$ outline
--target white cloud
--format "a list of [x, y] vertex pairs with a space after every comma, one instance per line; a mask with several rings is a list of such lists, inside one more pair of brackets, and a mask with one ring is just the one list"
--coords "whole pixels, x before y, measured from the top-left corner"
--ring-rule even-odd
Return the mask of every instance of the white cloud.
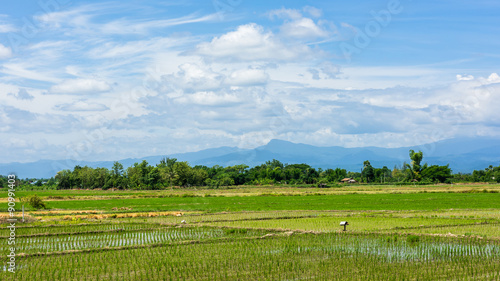
[[449, 89], [438, 93], [441, 98], [441, 104], [443, 104], [451, 107], [455, 110], [457, 118], [458, 118], [463, 122], [490, 124], [490, 123], [499, 125], [500, 117], [498, 114], [498, 109], [500, 106], [500, 79], [496, 73], [492, 73], [488, 78], [479, 77], [473, 80], [459, 81], [450, 85]]
[[70, 10], [47, 13], [34, 17], [46, 28], [50, 28], [58, 30], [65, 30], [67, 35], [83, 34], [106, 35], [112, 35], [143, 34], [148, 33], [153, 29], [158, 29], [187, 24], [206, 22], [217, 19], [217, 14], [212, 14], [199, 16], [195, 14], [173, 18], [155, 20], [140, 18], [121, 18], [102, 23], [98, 23], [94, 20], [103, 16], [112, 17], [126, 9], [123, 5], [117, 5], [111, 2], [105, 2], [100, 4], [84, 5]]
[[325, 61], [318, 65], [317, 68], [311, 68], [307, 70], [312, 74], [312, 79], [316, 80], [325, 79], [338, 79], [340, 74], [342, 73], [339, 65], [336, 65], [331, 62], [327, 61]]
[[312, 19], [306, 18], [303, 18], [295, 20], [289, 22], [285, 22], [280, 29], [282, 33], [286, 36], [290, 37], [305, 38], [309, 38], [326, 37], [330, 34], [325, 30], [324, 30], [315, 23]]
[[243, 100], [234, 94], [225, 93], [205, 92], [199, 92], [192, 94], [183, 96], [175, 100], [183, 104], [192, 104], [210, 106], [225, 106], [241, 102]]
[[48, 82], [56, 83], [60, 81], [58, 78], [53, 76], [49, 71], [43, 72], [39, 70], [33, 69], [35, 63], [25, 62], [21, 62], [17, 63], [7, 63], [3, 64], [3, 67], [0, 71], [4, 73], [12, 76], [18, 78], [16, 79], [23, 78], [33, 80]]
[[27, 47], [29, 50], [34, 50], [34, 51], [42, 49], [42, 50], [47, 49], [55, 49], [59, 51], [61, 51], [65, 49], [71, 48], [74, 44], [70, 41], [65, 40], [53, 41], [47, 40], [49, 41], [42, 41], [38, 43], [31, 45]]
[[[313, 7], [274, 10], [268, 14], [272, 20], [259, 19], [259, 24], [251, 23], [235, 26], [233, 21], [215, 24], [224, 32], [214, 35], [215, 29], [205, 24], [213, 19], [213, 15], [189, 14], [185, 16], [159, 10], [153, 14], [143, 9], [129, 13], [123, 11], [132, 8], [115, 2], [105, 2], [47, 14], [36, 19], [41, 31], [11, 60], [0, 67], [0, 104], [11, 107], [0, 111], [1, 132], [13, 133], [18, 128], [30, 138], [37, 138], [33, 131], [43, 134], [65, 131], [49, 142], [63, 148], [71, 141], [81, 139], [80, 130], [110, 128], [106, 133], [106, 148], [115, 152], [98, 157], [141, 156], [149, 152], [137, 152], [136, 142], [145, 140], [151, 149], [168, 146], [171, 153], [223, 145], [238, 145], [246, 143], [245, 147], [264, 144], [268, 139], [277, 138], [320, 145], [337, 144], [351, 146], [379, 145], [388, 146], [415, 144], [427, 141], [414, 136], [432, 137], [435, 131], [441, 132], [436, 140], [470, 130], [494, 131], [499, 127], [500, 78], [496, 73], [480, 78], [479, 66], [453, 70], [431, 66], [394, 66], [364, 67], [362, 62], [341, 67], [322, 52], [335, 52], [335, 42], [355, 36], [355, 28], [345, 23], [336, 26], [322, 18], [322, 11]], [[10, 48], [0, 44], [0, 58], [3, 46], [6, 57], [13, 57]], [[14, 27], [3, 24], [0, 17], [0, 33]], [[475, 71], [470, 73], [454, 76], [462, 71]]]
[[237, 86], [244, 86], [259, 85], [264, 84], [269, 80], [269, 76], [264, 70], [260, 69], [245, 69], [243, 70], [239, 70], [232, 73], [226, 80], [226, 84]]
[[474, 78], [474, 76], [470, 75], [458, 75], [460, 74], [456, 75], [457, 82], [458, 81], [466, 81], [473, 80]]
[[0, 15], [0, 33], [6, 33], [13, 32], [17, 31], [17, 28], [9, 22], [9, 15], [1, 14]]
[[7, 47], [1, 44], [0, 45], [0, 59], [6, 59], [11, 57], [12, 55], [12, 51], [10, 47]]
[[32, 45], [28, 45], [26, 49], [30, 51], [30, 61], [34, 66], [46, 68], [47, 63], [53, 64], [63, 59], [67, 59], [69, 54], [74, 55], [77, 51], [79, 54], [82, 47], [83, 47], [81, 43], [76, 43], [75, 41], [67, 40], [60, 40], [56, 41], [46, 40]]
[[205, 42], [198, 45], [196, 53], [203, 56], [225, 60], [255, 61], [264, 60], [271, 61], [294, 60], [299, 58], [304, 59], [308, 57], [310, 50], [306, 45], [299, 45], [291, 46], [283, 44], [271, 31], [266, 32], [263, 27], [254, 23], [239, 26], [236, 31], [229, 32], [219, 37], [215, 37], [211, 42]]
[[111, 86], [106, 82], [101, 80], [91, 79], [85, 79], [80, 78], [76, 79], [72, 79], [66, 80], [58, 84], [51, 87], [50, 90], [51, 93], [60, 94], [88, 94], [105, 92], [110, 90]]
[[338, 78], [338, 75], [341, 74], [341, 69], [339, 65], [336, 65], [331, 62], [325, 61], [319, 65], [319, 67], [324, 74], [329, 78], [331, 79], [335, 79]]
[[9, 24], [0, 24], [0, 33], [4, 33], [15, 32], [17, 30], [13, 25]]
[[220, 87], [224, 77], [220, 74], [213, 71], [207, 67], [192, 63], [180, 64], [179, 69], [176, 73], [162, 76], [162, 81], [164, 86], [163, 91], [181, 90], [186, 92], [199, 91], [214, 90]]
[[99, 10], [98, 5], [86, 5], [88, 6], [83, 6], [70, 10], [59, 11], [48, 13], [44, 13], [40, 15], [33, 17], [45, 28], [49, 28], [60, 29], [70, 27], [75, 31], [79, 30], [89, 24], [89, 20], [93, 17], [87, 13], [93, 12]]
[[[396, 87], [379, 90], [360, 90], [344, 92], [341, 100], [347, 102], [357, 102], [381, 108], [406, 111], [404, 118], [410, 118], [409, 124], [415, 125], [425, 123], [430, 127], [439, 128], [444, 131], [455, 133], [468, 124], [493, 124], [500, 125], [500, 118], [497, 113], [500, 103], [498, 96], [500, 92], [500, 83], [490, 82], [484, 78], [480, 77], [472, 80], [461, 80], [442, 86], [429, 88], [405, 87]], [[395, 123], [388, 118], [386, 123]]]
[[102, 104], [85, 101], [76, 101], [76, 102], [68, 104], [61, 104], [56, 106], [57, 109], [64, 111], [101, 111], [109, 109], [108, 107]]
[[127, 62], [134, 61], [143, 61], [148, 58], [153, 57], [156, 55], [167, 53], [169, 50], [182, 45], [195, 44], [194, 39], [188, 36], [183, 37], [178, 37], [174, 38], [166, 37], [155, 37], [147, 40], [143, 40], [120, 42], [112, 41], [101, 44], [89, 50], [88, 55], [93, 59], [120, 59], [118, 60]]
[[500, 77], [497, 73], [493, 73], [488, 77], [487, 81], [493, 83], [499, 83], [500, 81]]
[[295, 9], [290, 9], [283, 8], [279, 9], [273, 10], [268, 13], [269, 17], [271, 18], [275, 17], [282, 18], [299, 19], [303, 17], [302, 16], [301, 12]]
[[310, 6], [306, 6], [303, 8], [304, 12], [305, 12], [312, 16], [317, 18], [322, 16], [322, 11], [320, 9]]
[[81, 71], [79, 67], [74, 65], [70, 65], [65, 67], [65, 72], [71, 75], [75, 76], [79, 76], [81, 73]]
[[200, 113], [200, 117], [207, 119], [214, 119], [218, 117], [219, 117], [219, 113], [215, 111], [201, 111]]
[[[280, 28], [281, 33], [283, 36], [296, 38], [307, 39], [311, 39], [321, 37], [327, 37], [331, 34], [327, 30], [323, 28], [311, 19], [303, 16], [299, 10], [281, 8], [283, 9], [274, 10], [268, 13], [271, 18], [276, 17], [286, 20]], [[321, 10], [308, 6], [302, 9], [315, 17], [321, 16]], [[322, 23], [326, 23], [325, 21], [321, 21]]]
[[102, 33], [111, 34], [143, 34], [148, 32], [152, 29], [164, 28], [174, 26], [186, 24], [203, 22], [212, 21], [218, 18], [216, 14], [212, 14], [199, 17], [194, 15], [190, 15], [177, 18], [161, 20], [154, 20], [150, 21], [138, 20], [135, 21], [131, 20], [126, 20], [122, 19], [110, 22], [100, 26], [98, 28]]

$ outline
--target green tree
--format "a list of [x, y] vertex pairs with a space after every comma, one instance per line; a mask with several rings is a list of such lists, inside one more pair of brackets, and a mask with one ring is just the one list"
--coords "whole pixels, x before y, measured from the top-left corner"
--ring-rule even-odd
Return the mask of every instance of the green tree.
[[105, 185], [104, 184], [104, 189], [112, 188], [116, 188], [121, 189], [125, 188], [127, 184], [125, 179], [125, 175], [124, 168], [122, 164], [118, 162], [114, 162], [112, 167]]
[[274, 159], [271, 161], [266, 161], [265, 165], [271, 169], [273, 169], [278, 168], [276, 167], [282, 168], [284, 167], [283, 163], [278, 160]]
[[433, 165], [423, 169], [421, 174], [424, 179], [435, 182], [439, 182], [443, 183], [447, 181], [448, 179], [452, 177], [451, 170], [448, 165], [444, 166]]
[[309, 184], [313, 184], [316, 183], [319, 177], [319, 173], [316, 169], [312, 168], [307, 168], [304, 172], [301, 177], [303, 183]]
[[161, 177], [160, 173], [160, 169], [157, 167], [153, 167], [155, 168], [150, 169], [147, 175], [146, 182], [147, 186], [151, 189], [158, 189], [160, 184]]
[[193, 185], [198, 186], [204, 185], [206, 180], [208, 177], [208, 173], [206, 170], [199, 168], [193, 168], [192, 171], [191, 175], [191, 179], [189, 180], [189, 184]]
[[414, 150], [410, 150], [409, 153], [410, 159], [412, 160], [411, 162], [411, 166], [410, 164], [406, 164], [408, 169], [411, 171], [411, 178], [414, 179], [418, 180], [418, 181], [422, 179], [421, 173], [424, 168], [428, 166], [427, 165], [421, 166], [421, 162], [423, 158], [423, 152], [419, 151], [420, 152], [415, 152]]
[[192, 169], [186, 161], [181, 161], [183, 162], [175, 162], [174, 167], [175, 172], [177, 175], [177, 185], [182, 186], [187, 186], [189, 182], [189, 180], [191, 176], [191, 171]]
[[149, 172], [149, 171], [152, 167], [148, 165], [147, 161], [143, 160], [140, 164], [138, 163], [134, 163], [134, 165], [128, 168], [127, 171], [128, 180], [131, 187], [135, 188], [142, 189], [147, 187], [147, 179]]
[[234, 181], [229, 175], [225, 174], [226, 175], [223, 175], [219, 181], [220, 183], [220, 185], [225, 186], [229, 186], [234, 185]]
[[114, 162], [111, 173], [113, 177], [118, 177], [122, 176], [123, 172], [124, 172], [124, 168], [122, 164], [118, 162]]
[[94, 181], [94, 172], [95, 172], [93, 168], [86, 166], [83, 167], [79, 166], [75, 166], [74, 170], [72, 172], [73, 182], [73, 186], [77, 188], [86, 188], [84, 189], [92, 188]]
[[91, 185], [90, 187], [94, 189], [97, 188], [105, 188], [105, 186], [108, 180], [111, 176], [109, 170], [105, 168], [95, 168], [97, 169], [93, 169]]
[[361, 174], [362, 178], [366, 180], [366, 182], [371, 182], [375, 178], [375, 174], [374, 169], [371, 164], [367, 159], [363, 164], [363, 169]]
[[176, 172], [175, 168], [175, 165], [178, 159], [174, 158], [163, 158], [158, 166], [159, 168], [161, 178], [165, 181], [169, 181], [169, 185], [172, 189], [174, 181], [178, 178], [177, 170]]
[[385, 166], [381, 169], [377, 169], [379, 168], [374, 169], [375, 177], [375, 181], [382, 183], [383, 182], [389, 181], [391, 177], [391, 171]]
[[57, 182], [57, 189], [71, 189], [74, 185], [73, 178], [73, 174], [70, 170], [66, 169], [67, 170], [62, 170], [57, 173], [55, 177], [55, 178]]
[[57, 183], [54, 177], [50, 177], [52, 178], [48, 179], [47, 184], [49, 186], [53, 186]]

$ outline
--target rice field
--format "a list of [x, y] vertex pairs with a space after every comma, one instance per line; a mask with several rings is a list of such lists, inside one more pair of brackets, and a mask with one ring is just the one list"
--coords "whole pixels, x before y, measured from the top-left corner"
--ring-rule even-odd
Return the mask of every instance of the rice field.
[[381, 236], [373, 234], [352, 235], [340, 233], [313, 234], [309, 233], [295, 234], [269, 235], [254, 237], [245, 235], [218, 239], [199, 240], [187, 243], [181, 241], [156, 244], [147, 244], [148, 240], [144, 238], [142, 247], [117, 248], [100, 248], [82, 252], [31, 255], [20, 258], [20, 267], [15, 276], [5, 274], [5, 280], [305, 280], [460, 280], [465, 279], [488, 280], [498, 280], [500, 269], [500, 245], [496, 243], [487, 243], [478, 239], [452, 240], [441, 237], [420, 237], [416, 241], [397, 236]]
[[[82, 232], [82, 229], [76, 227], [66, 228], [67, 232], [41, 233], [44, 235], [30, 234], [17, 236], [16, 248], [18, 252], [26, 255], [41, 254], [48, 254], [57, 252], [99, 249], [118, 247], [127, 247], [141, 245], [153, 245], [169, 243], [181, 241], [202, 241], [212, 239], [238, 237], [243, 234], [247, 236], [260, 236], [265, 234], [258, 230], [233, 231], [234, 233], [225, 229], [201, 227], [160, 227], [152, 225], [112, 225], [106, 224], [93, 226], [93, 231]], [[4, 239], [0, 249], [7, 252], [7, 239]], [[60, 231], [65, 228], [59, 228]]]
[[[66, 206], [72, 202], [79, 202], [71, 207], [26, 212], [30, 222], [18, 223], [16, 230], [16, 274], [8, 272], [9, 231], [5, 222], [0, 229], [1, 273], [0, 280], [419, 280], [500, 280], [500, 208], [488, 203], [497, 199], [498, 194], [460, 194], [447, 198], [448, 194], [402, 194], [405, 201], [397, 203], [394, 194], [351, 195], [360, 205], [356, 208], [336, 208], [344, 198], [329, 198], [336, 195], [265, 196], [260, 193], [241, 197], [181, 197], [149, 198], [146, 193], [142, 199], [145, 207], [150, 199], [159, 200], [170, 208], [155, 210], [131, 206], [120, 199], [105, 208], [82, 208], [82, 201], [64, 198], [59, 201], [48, 201], [54, 205]], [[445, 203], [457, 199], [472, 198], [472, 205], [458, 204], [453, 208], [441, 207], [435, 198], [442, 198]], [[389, 200], [382, 205], [392, 208], [373, 207], [377, 200]], [[347, 231], [343, 232], [339, 221], [349, 221]], [[204, 208], [188, 208], [190, 202]], [[223, 202], [237, 207], [221, 208]], [[284, 199], [288, 200], [289, 209], [284, 208]], [[273, 205], [271, 199], [281, 198]], [[325, 207], [331, 203], [332, 208]]]

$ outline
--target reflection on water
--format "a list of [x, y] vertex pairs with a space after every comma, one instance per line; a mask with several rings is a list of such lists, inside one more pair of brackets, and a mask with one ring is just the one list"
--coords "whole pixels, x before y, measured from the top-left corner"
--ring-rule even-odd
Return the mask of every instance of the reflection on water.
[[493, 256], [500, 257], [500, 246], [495, 244], [475, 243], [467, 243], [466, 241], [432, 242], [433, 241], [412, 243], [405, 241], [397, 241], [382, 239], [379, 237], [367, 237], [339, 235], [325, 235], [325, 243], [321, 246], [304, 247], [300, 246], [269, 250], [264, 253], [269, 255], [282, 254], [293, 252], [299, 253], [308, 251], [329, 252], [341, 252], [353, 254], [363, 254], [379, 256], [390, 262], [407, 261], [447, 260], [458, 257], [468, 257], [472, 256], [491, 257]]

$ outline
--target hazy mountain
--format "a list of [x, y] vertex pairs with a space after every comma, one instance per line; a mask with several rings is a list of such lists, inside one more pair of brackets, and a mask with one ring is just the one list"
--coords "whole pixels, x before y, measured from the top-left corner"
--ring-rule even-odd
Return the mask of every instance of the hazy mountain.
[[[55, 176], [57, 172], [64, 169], [68, 169], [72, 170], [76, 165], [94, 167], [92, 168], [103, 167], [110, 169], [115, 161], [86, 161], [64, 160], [41, 160], [36, 162], [26, 163], [0, 163], [0, 175], [6, 175], [12, 173], [16, 174], [22, 178], [49, 178]], [[218, 148], [208, 149], [196, 152], [167, 155], [150, 156], [142, 158], [130, 158], [118, 160], [125, 168], [131, 166], [135, 163], [139, 163], [145, 160], [149, 163], [154, 165], [160, 162], [162, 158], [167, 157], [176, 158], [180, 161], [187, 161], [190, 163], [197, 163], [202, 159], [208, 159], [242, 150], [236, 147], [220, 147]]]
[[[460, 138], [441, 141], [420, 146], [396, 148], [363, 147], [357, 148], [347, 148], [335, 146], [329, 147], [320, 147], [303, 144], [298, 144], [280, 140], [271, 140], [268, 144], [252, 149], [242, 149], [235, 147], [222, 147], [187, 153], [146, 157], [139, 159], [123, 159], [118, 161], [126, 167], [131, 166], [135, 163], [144, 160], [153, 165], [158, 164], [163, 157], [171, 157], [176, 158], [180, 161], [187, 161], [192, 165], [205, 165], [210, 166], [217, 165], [226, 166], [240, 164], [246, 164], [252, 167], [273, 159], [277, 159], [284, 163], [305, 163], [314, 167], [329, 168], [344, 168], [351, 171], [359, 171], [362, 167], [362, 163], [367, 159], [376, 167], [388, 166], [391, 170], [395, 165], [401, 166], [404, 162], [409, 162], [409, 149], [424, 151], [423, 163], [442, 165], [450, 164], [453, 172], [471, 172], [476, 169], [483, 169], [491, 165], [496, 166], [500, 165], [500, 139], [488, 138]], [[41, 160], [33, 163], [18, 163], [0, 164], [0, 174], [5, 175], [12, 172], [23, 178], [48, 178], [54, 176], [60, 169], [72, 169], [77, 165], [83, 166], [111, 168], [114, 161], [103, 161], [97, 162], [62, 160], [58, 161], [52, 160]]]

